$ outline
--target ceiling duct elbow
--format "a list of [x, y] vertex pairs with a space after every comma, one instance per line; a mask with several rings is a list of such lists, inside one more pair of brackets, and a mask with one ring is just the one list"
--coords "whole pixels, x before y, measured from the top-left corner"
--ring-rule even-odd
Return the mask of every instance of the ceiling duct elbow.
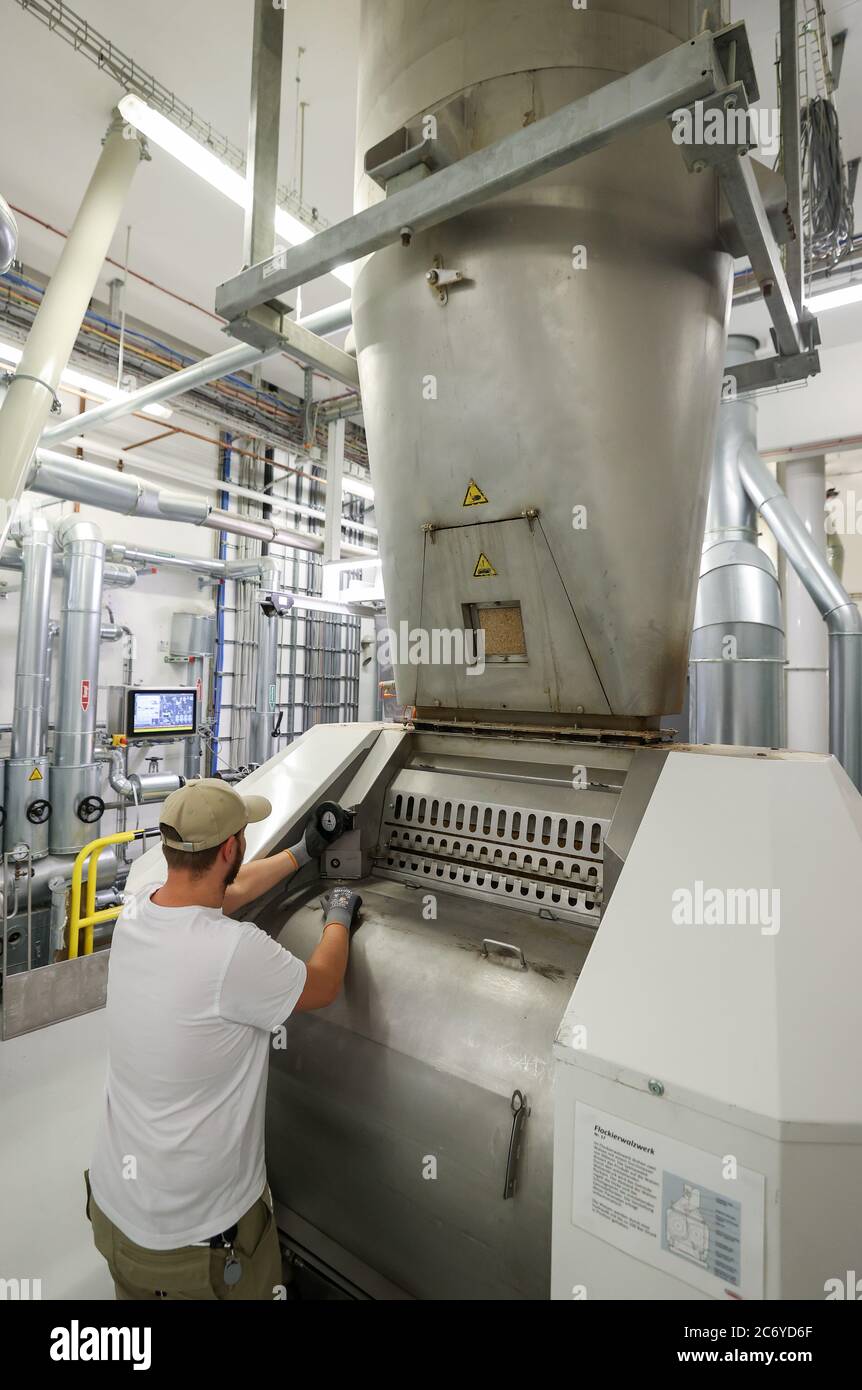
[[4, 274], [9, 270], [16, 258], [18, 242], [18, 229], [16, 219], [5, 199], [0, 194], [0, 274]]

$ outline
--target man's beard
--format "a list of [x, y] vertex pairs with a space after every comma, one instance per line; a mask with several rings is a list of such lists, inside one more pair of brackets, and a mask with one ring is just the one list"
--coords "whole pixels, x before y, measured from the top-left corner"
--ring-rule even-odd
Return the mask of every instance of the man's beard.
[[234, 862], [225, 879], [225, 889], [233, 884], [237, 877], [243, 862], [244, 852], [243, 846], [238, 844], [236, 848], [236, 854]]

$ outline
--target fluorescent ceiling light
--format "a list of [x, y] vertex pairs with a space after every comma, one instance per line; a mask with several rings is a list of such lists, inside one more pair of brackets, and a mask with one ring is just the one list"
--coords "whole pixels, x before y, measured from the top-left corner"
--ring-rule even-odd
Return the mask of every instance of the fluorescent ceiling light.
[[832, 309], [847, 306], [862, 301], [862, 280], [844, 286], [836, 290], [810, 296], [805, 303], [816, 313], [826, 312]]
[[[110, 385], [103, 381], [80, 372], [72, 368], [68, 368], [62, 372], [60, 383], [61, 388], [81, 392], [100, 401], [127, 399], [130, 393]], [[10, 344], [0, 343], [0, 360], [17, 367], [22, 356], [22, 349]], [[154, 418], [166, 420], [171, 417], [173, 411], [158, 402], [141, 407], [141, 412]]]
[[[230, 167], [186, 132], [134, 94], [128, 93], [117, 103], [121, 114], [131, 125], [244, 210], [247, 205], [247, 184], [244, 176]], [[275, 233], [289, 245], [298, 245], [310, 239], [315, 233], [286, 209], [278, 207], [275, 216]], [[348, 286], [352, 286], [353, 276], [351, 266], [341, 266], [330, 272]]]

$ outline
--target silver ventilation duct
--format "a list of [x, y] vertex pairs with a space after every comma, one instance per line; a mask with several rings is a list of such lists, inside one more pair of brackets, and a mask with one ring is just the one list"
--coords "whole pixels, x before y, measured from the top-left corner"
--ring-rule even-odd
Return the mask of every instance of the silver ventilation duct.
[[[78, 501], [125, 515], [134, 515], [167, 521], [182, 522], [318, 553], [323, 551], [323, 540], [311, 534], [280, 527], [269, 521], [259, 520], [212, 508], [203, 498], [155, 485], [132, 474], [69, 458], [40, 448], [28, 472], [27, 490], [62, 499]], [[367, 556], [367, 548], [342, 542], [341, 550], [344, 557]]]
[[65, 571], [62, 605], [63, 618], [59, 654], [59, 689], [51, 782], [52, 787], [51, 850], [56, 853], [74, 853], [96, 836], [95, 826], [100, 818], [100, 768], [94, 757], [100, 647], [103, 576], [105, 549], [98, 527], [74, 515], [63, 520], [57, 527], [57, 541], [62, 545]]
[[777, 542], [823, 617], [829, 634], [829, 749], [845, 769], [857, 788], [862, 790], [862, 615], [829, 565], [826, 555], [818, 549], [787, 497], [754, 448], [745, 447], [739, 457], [740, 473], [747, 492], [773, 533]]
[[[724, 400], [721, 405], [694, 622], [690, 666], [690, 734], [691, 742], [779, 748], [784, 745], [784, 638], [780, 590], [773, 564], [757, 544], [757, 514], [740, 478], [739, 459], [743, 447], [756, 451], [756, 404], [753, 397]], [[754, 359], [756, 340], [744, 336], [729, 339], [727, 364], [732, 367]]]
[[8, 850], [22, 843], [29, 844], [33, 859], [48, 855], [50, 830], [48, 816], [50, 799], [48, 761], [44, 754], [48, 715], [45, 695], [49, 687], [51, 654], [50, 613], [54, 539], [50, 525], [42, 515], [35, 513], [25, 521], [21, 557], [23, 574], [18, 629], [11, 755], [6, 765], [5, 784], [5, 845]]
[[183, 521], [197, 526], [204, 523], [211, 508], [204, 499], [157, 486], [132, 474], [99, 466], [40, 449], [28, 474], [27, 489], [64, 500], [84, 502], [89, 505], [125, 515], [132, 515], [168, 521]]
[[4, 198], [0, 195], [0, 274], [4, 274], [9, 270], [16, 258], [18, 241], [18, 229], [15, 217]]

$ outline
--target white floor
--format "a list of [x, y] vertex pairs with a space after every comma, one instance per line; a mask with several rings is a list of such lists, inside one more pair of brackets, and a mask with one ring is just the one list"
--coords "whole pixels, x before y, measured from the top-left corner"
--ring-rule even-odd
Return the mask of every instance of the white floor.
[[88, 1166], [103, 1095], [105, 1071], [105, 1013], [101, 1010], [0, 1044], [0, 1278], [40, 1279], [42, 1299], [112, 1300], [115, 1292], [104, 1262], [94, 1248], [85, 1210], [84, 1169]]

